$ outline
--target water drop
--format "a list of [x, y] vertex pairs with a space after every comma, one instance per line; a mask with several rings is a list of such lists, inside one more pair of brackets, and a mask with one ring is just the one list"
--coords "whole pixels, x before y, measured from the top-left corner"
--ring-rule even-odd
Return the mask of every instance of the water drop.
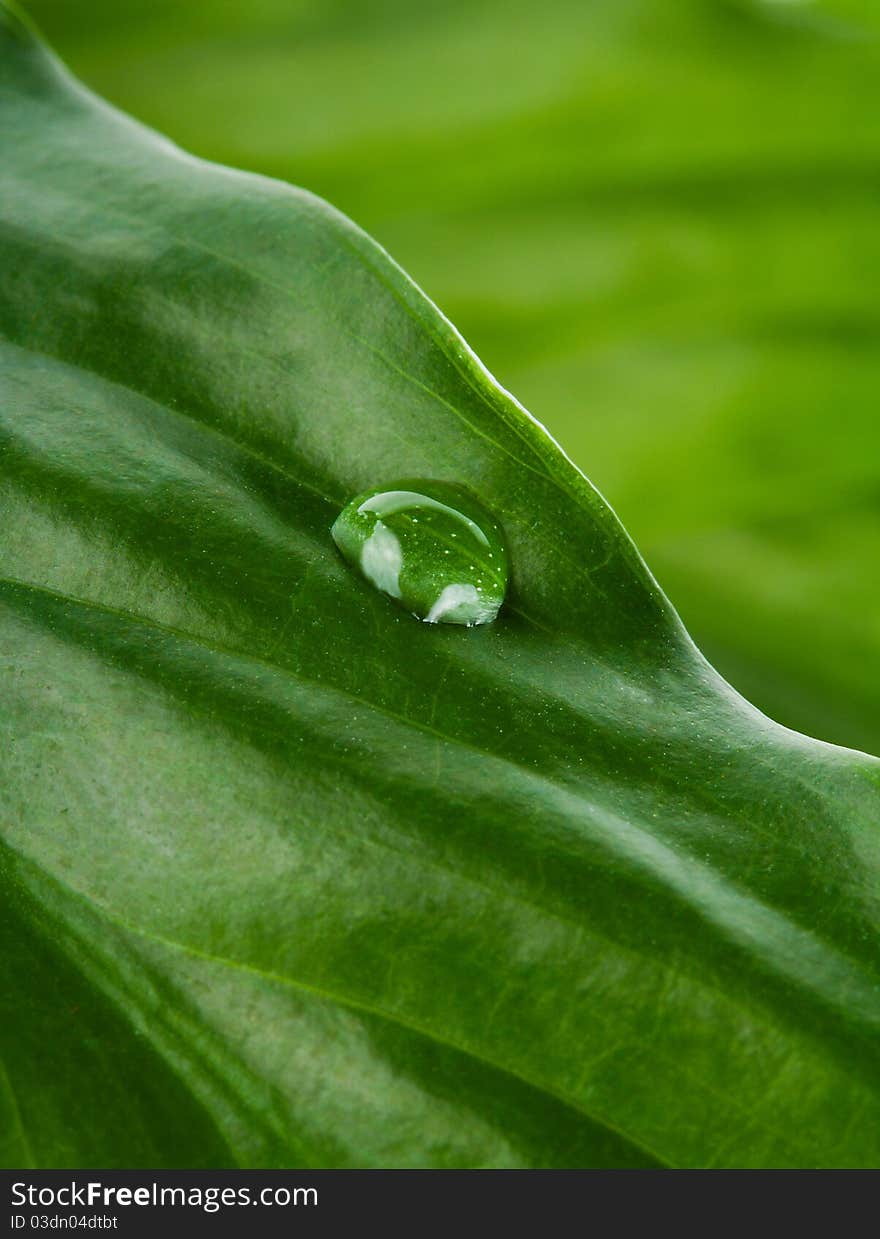
[[337, 517], [330, 533], [343, 555], [368, 581], [425, 622], [474, 626], [495, 620], [507, 587], [507, 556], [500, 525], [468, 491], [447, 482], [406, 480], [364, 492], [350, 501]]

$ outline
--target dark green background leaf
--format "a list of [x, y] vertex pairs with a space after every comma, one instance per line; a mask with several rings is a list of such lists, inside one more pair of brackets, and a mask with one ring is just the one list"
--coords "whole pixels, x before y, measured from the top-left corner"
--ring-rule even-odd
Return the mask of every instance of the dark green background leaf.
[[[610, 510], [544, 434], [480, 367], [449, 324], [372, 241], [324, 203], [301, 191], [194, 160], [80, 89], [5, 11], [2, 21], [2, 254], [0, 266], [2, 512], [0, 626], [4, 1016], [0, 1024], [4, 1161], [45, 1165], [875, 1165], [880, 1159], [878, 904], [880, 762], [780, 729], [746, 704], [702, 660]], [[329, 524], [351, 493], [396, 476], [435, 476], [470, 486], [505, 524], [514, 584], [503, 618], [482, 630], [419, 626], [345, 568], [329, 539]]]

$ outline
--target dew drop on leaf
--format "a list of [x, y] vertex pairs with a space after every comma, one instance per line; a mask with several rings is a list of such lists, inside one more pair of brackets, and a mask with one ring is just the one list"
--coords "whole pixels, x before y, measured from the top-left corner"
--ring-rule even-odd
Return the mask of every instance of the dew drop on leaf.
[[493, 622], [505, 597], [508, 575], [507, 555], [501, 527], [492, 516], [466, 489], [450, 483], [409, 479], [357, 494], [341, 511], [330, 532], [345, 559], [376, 588], [390, 596], [412, 614], [425, 622], [473, 626]]

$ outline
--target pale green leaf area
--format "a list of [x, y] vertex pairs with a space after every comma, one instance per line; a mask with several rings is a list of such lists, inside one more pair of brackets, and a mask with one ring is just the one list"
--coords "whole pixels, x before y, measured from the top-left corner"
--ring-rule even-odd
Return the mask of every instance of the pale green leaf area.
[[498, 378], [534, 412], [615, 507], [699, 643], [731, 682], [771, 716], [801, 731], [880, 754], [880, 367], [878, 185], [880, 82], [880, 9], [865, 0], [562, 0], [536, 5], [514, 0], [338, 0], [317, 4], [291, 0], [35, 0], [30, 7], [76, 70], [95, 90], [200, 155], [305, 185], [341, 208], [383, 244], [455, 323]]
[[[875, 1166], [880, 1164], [880, 762], [788, 731], [749, 705], [702, 658], [613, 512], [534, 420], [486, 372], [448, 321], [367, 234], [310, 192], [196, 160], [83, 90], [7, 8], [0, 9], [0, 946], [0, 1162], [18, 1166]], [[754, 219], [740, 242], [754, 269], [737, 306], [700, 291], [703, 261], [661, 260], [660, 233], [686, 249], [688, 209], [651, 173], [658, 156], [648, 131], [615, 153], [606, 142], [572, 176], [567, 242], [560, 199], [531, 237], [524, 205], [500, 210], [492, 142], [461, 141], [462, 184], [485, 193], [484, 242], [455, 276], [490, 346], [515, 352], [523, 390], [540, 382], [558, 408], [582, 400], [609, 467], [624, 444], [687, 577], [697, 549], [757, 628], [751, 563], [762, 555], [775, 590], [764, 627], [783, 615], [810, 560], [781, 550], [808, 467], [837, 479], [820, 531], [853, 518], [841, 477], [870, 486], [867, 412], [853, 398], [870, 384], [869, 348], [844, 346], [854, 445], [807, 443], [789, 471], [778, 450], [770, 541], [741, 521], [750, 492], [727, 474], [759, 449], [753, 442], [715, 479], [736, 394], [783, 393], [818, 347], [816, 327], [773, 329], [774, 290], [760, 236], [777, 214], [726, 202]], [[403, 477], [464, 486], [504, 528], [512, 583], [497, 621], [474, 628], [420, 624], [343, 562], [329, 529], [350, 497]], [[645, 88], [664, 39], [645, 9], [592, 7], [591, 74], [575, 56], [573, 36], [548, 36], [532, 73], [525, 29], [493, 91], [477, 87], [500, 10], [437, 10], [433, 66], [451, 71], [466, 21], [473, 76], [462, 75], [461, 123], [487, 98], [486, 126], [516, 124], [526, 96], [548, 129], [523, 151], [522, 168], [554, 159], [552, 83], [583, 81], [611, 98], [633, 86], [616, 49], [630, 26], [644, 24]], [[378, 95], [353, 112], [323, 79], [348, 14], [304, 9], [300, 182], [333, 179], [324, 134], [348, 135], [352, 179], [383, 152], [401, 190], [387, 229], [417, 245], [430, 169], [407, 198], [403, 133], [385, 146]], [[745, 56], [808, 57], [824, 73], [839, 44], [759, 9], [724, 7], [724, 47]], [[144, 67], [126, 85], [165, 106], [147, 79], [210, 34], [227, 56], [229, 109], [248, 135], [248, 115], [234, 106], [237, 25], [191, 15], [193, 46], [162, 31], [159, 5], [142, 5]], [[547, 331], [545, 293], [505, 270], [505, 239], [519, 235], [525, 254], [553, 242], [546, 298], [569, 280], [570, 298]], [[416, 58], [406, 77], [418, 95], [399, 123], [452, 141], [445, 106], [424, 89]], [[436, 167], [437, 246], [419, 274], [429, 284], [456, 232], [456, 189]], [[865, 128], [853, 128], [849, 155], [850, 289], [863, 289], [856, 272]], [[722, 9], [688, 6], [670, 43], [715, 37]], [[256, 6], [254, 39], [279, 56], [278, 5]], [[114, 17], [81, 32], [70, 5], [70, 33], [111, 59]], [[425, 52], [411, 6], [391, 5], [386, 23]], [[654, 194], [656, 223], [626, 239], [623, 218]], [[574, 254], [607, 280], [603, 308], [576, 278]], [[605, 176], [604, 206], [588, 229], [578, 195]], [[379, 38], [366, 9], [345, 37], [362, 50]], [[217, 63], [188, 82], [208, 117]], [[695, 123], [680, 158], [707, 158], [708, 132]], [[643, 329], [627, 342], [613, 324], [640, 314]], [[731, 117], [721, 153], [748, 146]], [[614, 159], [641, 171], [641, 182], [612, 177]], [[696, 435], [707, 445], [699, 467], [683, 458]], [[704, 88], [724, 94], [724, 76], [706, 65]], [[629, 384], [628, 424], [609, 416]], [[658, 421], [646, 443], [639, 427], [650, 404]], [[797, 391], [821, 397], [818, 369]], [[548, 380], [556, 338], [569, 351]], [[766, 200], [775, 204], [768, 134]], [[682, 330], [687, 305], [702, 334]]]

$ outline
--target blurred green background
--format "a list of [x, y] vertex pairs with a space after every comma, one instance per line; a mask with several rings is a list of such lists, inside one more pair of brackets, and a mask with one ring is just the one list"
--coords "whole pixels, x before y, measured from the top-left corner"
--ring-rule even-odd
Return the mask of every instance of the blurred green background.
[[492, 371], [542, 420], [615, 507], [706, 654], [743, 693], [780, 721], [826, 739], [880, 753], [880, 407], [880, 8], [870, 0], [543, 0], [188, 0], [29, 0], [28, 9], [72, 68], [98, 92], [202, 156], [294, 181], [328, 198], [378, 238], [456, 323]]

